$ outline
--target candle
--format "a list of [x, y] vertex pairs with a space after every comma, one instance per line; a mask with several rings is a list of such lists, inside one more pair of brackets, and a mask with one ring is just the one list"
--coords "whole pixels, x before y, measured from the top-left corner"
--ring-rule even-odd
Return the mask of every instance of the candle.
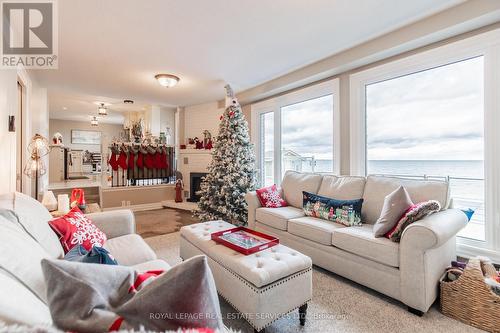
[[61, 194], [59, 195], [58, 196], [58, 211], [65, 214], [65, 213], [69, 212], [70, 208], [69, 196], [66, 194]]

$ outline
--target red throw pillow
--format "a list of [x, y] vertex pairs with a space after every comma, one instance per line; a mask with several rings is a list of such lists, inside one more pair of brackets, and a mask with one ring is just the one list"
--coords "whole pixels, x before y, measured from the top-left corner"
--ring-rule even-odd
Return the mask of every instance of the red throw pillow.
[[107, 239], [106, 235], [93, 224], [91, 220], [86, 217], [76, 205], [64, 216], [49, 221], [49, 224], [59, 237], [62, 246], [65, 252], [66, 253], [75, 246], [81, 244], [89, 252], [93, 246], [97, 246], [102, 247]]
[[274, 208], [284, 207], [287, 206], [286, 201], [282, 199], [279, 193], [276, 185], [274, 185], [255, 190], [260, 202], [263, 207]]

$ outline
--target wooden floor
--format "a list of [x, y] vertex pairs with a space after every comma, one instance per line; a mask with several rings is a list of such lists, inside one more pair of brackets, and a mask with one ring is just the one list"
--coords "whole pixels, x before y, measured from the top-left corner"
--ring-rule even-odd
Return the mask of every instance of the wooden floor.
[[193, 217], [190, 211], [168, 208], [156, 210], [135, 212], [137, 232], [140, 235], [144, 238], [167, 234], [179, 231], [182, 226], [197, 223], [200, 221]]

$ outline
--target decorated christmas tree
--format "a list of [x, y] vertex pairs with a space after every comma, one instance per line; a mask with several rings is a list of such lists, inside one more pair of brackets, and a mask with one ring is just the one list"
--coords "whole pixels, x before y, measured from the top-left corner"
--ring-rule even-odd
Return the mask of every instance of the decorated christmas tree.
[[197, 193], [201, 196], [195, 216], [204, 221], [221, 219], [239, 226], [245, 224], [247, 220], [247, 205], [244, 199], [246, 193], [255, 189], [256, 178], [255, 165], [255, 157], [253, 147], [250, 141], [248, 124], [230, 86], [226, 84], [226, 108], [221, 118], [219, 129], [212, 151], [212, 160], [208, 167], [208, 174], [204, 178], [201, 185], [201, 190]]

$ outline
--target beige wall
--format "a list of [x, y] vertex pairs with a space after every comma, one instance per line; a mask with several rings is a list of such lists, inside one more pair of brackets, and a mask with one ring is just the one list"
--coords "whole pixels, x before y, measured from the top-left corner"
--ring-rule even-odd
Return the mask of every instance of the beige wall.
[[50, 140], [55, 132], [60, 132], [63, 136], [63, 141], [64, 145], [72, 149], [79, 150], [88, 150], [92, 152], [101, 152], [101, 145], [93, 145], [71, 144], [71, 130], [89, 130], [102, 132], [102, 143], [106, 146], [114, 138], [118, 138], [123, 129], [122, 125], [99, 123], [99, 126], [95, 127], [91, 126], [89, 122], [70, 121], [57, 119], [50, 119], [49, 126]]
[[220, 105], [217, 101], [213, 102], [190, 106], [184, 108], [183, 115], [184, 130], [179, 132], [183, 133], [183, 137], [179, 138], [181, 144], [185, 144], [187, 138], [195, 138], [193, 137], [203, 138], [203, 131], [208, 130], [214, 136], [216, 136], [218, 132], [218, 128], [220, 121], [220, 117], [224, 111], [224, 107]]

